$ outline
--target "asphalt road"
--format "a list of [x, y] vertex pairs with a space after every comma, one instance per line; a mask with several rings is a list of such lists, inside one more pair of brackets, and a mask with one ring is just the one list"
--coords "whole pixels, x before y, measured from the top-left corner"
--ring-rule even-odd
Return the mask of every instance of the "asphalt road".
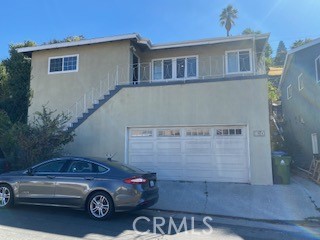
[[183, 220], [177, 219], [170, 223], [170, 219], [164, 219], [164, 226], [160, 226], [163, 220], [156, 218], [156, 223], [158, 224], [157, 233], [153, 234], [154, 223], [155, 219], [151, 217], [143, 218], [136, 221], [136, 227], [139, 232], [150, 231], [146, 235], [133, 230], [133, 223], [136, 218], [140, 216], [139, 212], [116, 214], [111, 220], [105, 221], [96, 221], [89, 218], [84, 212], [70, 209], [48, 207], [28, 206], [17, 206], [12, 209], [0, 209], [0, 240], [43, 240], [53, 240], [86, 239], [90, 240], [119, 239], [220, 239], [232, 240], [239, 239], [279, 239], [284, 240], [288, 239], [292, 240], [297, 239], [317, 239], [315, 235], [309, 234], [305, 231], [300, 233], [270, 230], [259, 228], [214, 224], [210, 223], [210, 219], [206, 221], [211, 227], [211, 231], [208, 235], [210, 228], [202, 222], [194, 222], [189, 218], [186, 225], [182, 225], [181, 232], [175, 233], [174, 224], [178, 229]]

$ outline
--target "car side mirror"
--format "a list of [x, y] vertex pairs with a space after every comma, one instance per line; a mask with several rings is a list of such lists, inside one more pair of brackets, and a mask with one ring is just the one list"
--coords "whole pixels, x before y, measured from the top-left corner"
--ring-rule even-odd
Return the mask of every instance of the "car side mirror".
[[27, 174], [31, 176], [35, 173], [34, 172], [32, 168], [28, 168], [27, 170]]

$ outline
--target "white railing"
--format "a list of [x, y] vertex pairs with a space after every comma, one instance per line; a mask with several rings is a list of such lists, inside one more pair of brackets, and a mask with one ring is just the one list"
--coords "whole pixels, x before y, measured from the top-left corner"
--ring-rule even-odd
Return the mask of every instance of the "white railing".
[[[173, 59], [165, 64], [161, 61], [161, 69], [158, 73], [158, 75], [154, 72], [153, 66], [154, 62], [145, 62], [128, 65], [121, 65], [106, 67], [106, 69], [113, 69], [108, 72], [106, 78], [102, 80], [96, 85], [87, 90], [75, 103], [66, 110], [66, 112], [70, 117], [68, 124], [69, 126], [76, 121], [94, 105], [118, 85], [124, 85], [144, 83], [166, 82], [175, 81], [184, 81], [202, 79], [208, 79], [219, 78], [227, 76], [239, 76], [265, 74], [265, 69], [264, 54], [262, 53], [256, 55], [252, 60], [243, 58], [241, 63], [238, 62], [236, 66], [240, 71], [228, 73], [227, 68], [227, 60], [225, 55], [213, 56], [197, 59], [197, 61], [188, 63], [188, 61], [182, 62], [177, 59]], [[154, 79], [157, 75], [158, 79]]]

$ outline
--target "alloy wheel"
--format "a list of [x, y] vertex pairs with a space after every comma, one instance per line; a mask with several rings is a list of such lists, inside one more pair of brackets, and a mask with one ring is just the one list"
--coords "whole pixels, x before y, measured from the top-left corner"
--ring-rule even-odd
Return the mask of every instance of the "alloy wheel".
[[0, 207], [4, 207], [9, 203], [10, 199], [10, 192], [9, 188], [5, 187], [6, 186], [1, 186], [0, 189]]
[[90, 211], [93, 216], [97, 218], [104, 218], [108, 213], [110, 209], [110, 205], [108, 200], [105, 196], [101, 195], [97, 195], [93, 197], [90, 203]]

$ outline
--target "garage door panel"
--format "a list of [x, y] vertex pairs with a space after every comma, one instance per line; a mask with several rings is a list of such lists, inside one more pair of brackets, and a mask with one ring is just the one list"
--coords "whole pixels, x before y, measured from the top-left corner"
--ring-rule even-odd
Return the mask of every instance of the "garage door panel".
[[181, 163], [183, 159], [181, 155], [162, 155], [162, 154], [157, 156], [157, 163], [160, 164], [176, 163], [181, 165]]
[[181, 153], [181, 151], [182, 143], [179, 141], [164, 141], [162, 142], [157, 142], [156, 147], [158, 152], [173, 153]]
[[145, 170], [149, 170], [157, 172], [159, 179], [167, 180], [208, 181], [233, 182], [249, 182], [249, 160], [247, 146], [246, 128], [243, 126], [237, 126], [227, 127], [224, 126], [220, 127], [173, 127], [153, 128], [151, 132], [156, 133], [165, 128], [166, 132], [161, 135], [143, 136], [133, 138], [129, 138], [128, 151], [129, 158], [129, 163]]
[[185, 160], [186, 166], [191, 165], [189, 166], [200, 165], [198, 164], [210, 166], [213, 160], [212, 159], [212, 155], [197, 155], [193, 154], [195, 155], [187, 155], [185, 156]]
[[154, 143], [152, 142], [133, 142], [129, 144], [129, 150], [131, 153], [140, 152], [152, 152], [153, 154], [154, 150]]
[[216, 155], [214, 159], [214, 161], [216, 164], [223, 165], [239, 165], [246, 166], [245, 161], [246, 163], [246, 158], [245, 156], [233, 155]]
[[212, 150], [212, 146], [211, 141], [186, 141], [185, 144], [185, 152], [188, 153], [194, 153], [210, 153]]
[[143, 166], [148, 165], [154, 165], [155, 157], [154, 155], [144, 155], [141, 154], [137, 155], [131, 155], [129, 159], [130, 160], [130, 164], [134, 165], [138, 164], [142, 164]]

